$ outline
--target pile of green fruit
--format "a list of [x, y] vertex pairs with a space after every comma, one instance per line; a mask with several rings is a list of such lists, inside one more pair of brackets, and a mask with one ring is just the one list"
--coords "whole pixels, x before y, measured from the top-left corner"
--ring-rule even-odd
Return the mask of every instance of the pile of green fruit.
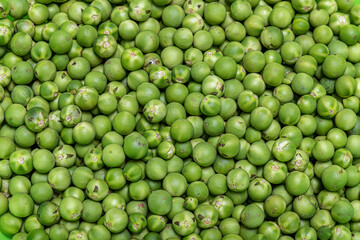
[[121, 240], [125, 239], [244, 240], [352, 240], [360, 240], [360, 36], [360, 5], [355, 5], [353, 0], [204, 0], [0, 0], [0, 233], [15, 240]]

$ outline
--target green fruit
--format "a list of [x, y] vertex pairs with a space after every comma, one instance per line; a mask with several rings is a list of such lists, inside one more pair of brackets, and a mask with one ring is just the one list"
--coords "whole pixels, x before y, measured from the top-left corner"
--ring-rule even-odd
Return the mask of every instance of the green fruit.
[[250, 204], [245, 207], [241, 214], [241, 220], [242, 224], [248, 228], [255, 228], [260, 226], [264, 220], [265, 215], [261, 208], [257, 205], [253, 203], [254, 204]]
[[66, 53], [70, 50], [73, 43], [73, 40], [70, 34], [62, 30], [58, 30], [51, 35], [49, 43], [50, 47], [54, 52], [58, 54], [62, 54]]
[[165, 215], [171, 210], [172, 204], [171, 199], [171, 195], [167, 192], [163, 190], [158, 190], [151, 193], [148, 199], [148, 204], [149, 210], [155, 214], [161, 215]]
[[345, 185], [347, 181], [348, 176], [346, 171], [340, 167], [336, 165], [332, 165], [324, 170], [324, 171], [321, 178], [325, 188], [329, 190], [330, 191], [336, 191], [343, 188]]

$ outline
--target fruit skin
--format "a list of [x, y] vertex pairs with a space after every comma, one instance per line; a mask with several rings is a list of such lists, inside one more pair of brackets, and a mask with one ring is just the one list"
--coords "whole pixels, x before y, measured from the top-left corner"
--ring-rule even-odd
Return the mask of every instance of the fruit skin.
[[336, 164], [325, 169], [323, 173], [321, 178], [325, 188], [330, 191], [336, 191], [344, 187], [347, 181], [347, 172]]
[[[158, 190], [151, 193], [148, 199], [148, 204], [150, 211], [151, 211], [156, 214], [160, 215], [164, 215], [168, 213], [170, 210], [172, 206], [171, 197], [169, 193], [163, 190]], [[162, 206], [161, 208], [159, 207]]]
[[200, 205], [195, 211], [194, 215], [195, 215], [198, 226], [207, 229], [205, 228], [210, 228], [215, 225], [218, 219], [218, 213], [216, 209], [213, 206], [209, 205]]
[[105, 219], [104, 224], [111, 232], [116, 233], [122, 232], [126, 227], [128, 223], [128, 217], [126, 213], [123, 210], [115, 208], [111, 208], [105, 215]]
[[83, 208], [82, 202], [78, 199], [73, 197], [68, 197], [61, 201], [59, 210], [61, 217], [67, 220], [71, 221], [75, 221], [81, 217], [81, 212]]
[[289, 211], [284, 213], [278, 218], [277, 222], [280, 227], [280, 228], [283, 233], [288, 234], [295, 233], [300, 227], [300, 218], [295, 212]]
[[251, 228], [257, 227], [260, 226], [265, 217], [263, 211], [262, 213], [262, 209], [255, 204], [251, 204], [247, 206], [244, 209], [241, 214], [242, 222], [246, 227]]
[[193, 213], [188, 211], [183, 211], [181, 212], [176, 214], [173, 218], [174, 223], [173, 225], [175, 232], [183, 236], [189, 235], [190, 232], [190, 234], [195, 230], [196, 226], [196, 221], [195, 217]]
[[[73, 41], [73, 39], [70, 34], [62, 30], [59, 30], [57, 31], [51, 35], [49, 43], [51, 49], [55, 52], [59, 54], [64, 54], [69, 51], [72, 45]], [[58, 47], [61, 45], [61, 48]]]
[[331, 78], [335, 78], [339, 77], [344, 73], [346, 66], [345, 67], [346, 62], [344, 58], [342, 56], [338, 55], [328, 55], [330, 56], [326, 57], [323, 63], [323, 72], [325, 76]]
[[339, 222], [340, 223], [345, 223], [349, 221], [352, 217], [354, 213], [354, 212], [353, 208], [351, 204], [345, 200], [340, 200], [335, 203], [331, 211], [331, 214], [335, 221]]
[[133, 159], [140, 159], [144, 157], [145, 156], [148, 149], [148, 144], [145, 138], [138, 133], [136, 133], [134, 132], [126, 137], [124, 141], [124, 149], [125, 155]]
[[49, 201], [46, 201], [40, 205], [38, 211], [37, 210], [38, 218], [40, 223], [46, 226], [51, 226], [58, 222], [60, 220], [61, 214], [60, 216], [59, 206]]
[[13, 196], [9, 202], [9, 209], [12, 214], [17, 217], [25, 217], [29, 216], [32, 212], [34, 207], [34, 203], [32, 199], [29, 195], [20, 193], [13, 195]]

